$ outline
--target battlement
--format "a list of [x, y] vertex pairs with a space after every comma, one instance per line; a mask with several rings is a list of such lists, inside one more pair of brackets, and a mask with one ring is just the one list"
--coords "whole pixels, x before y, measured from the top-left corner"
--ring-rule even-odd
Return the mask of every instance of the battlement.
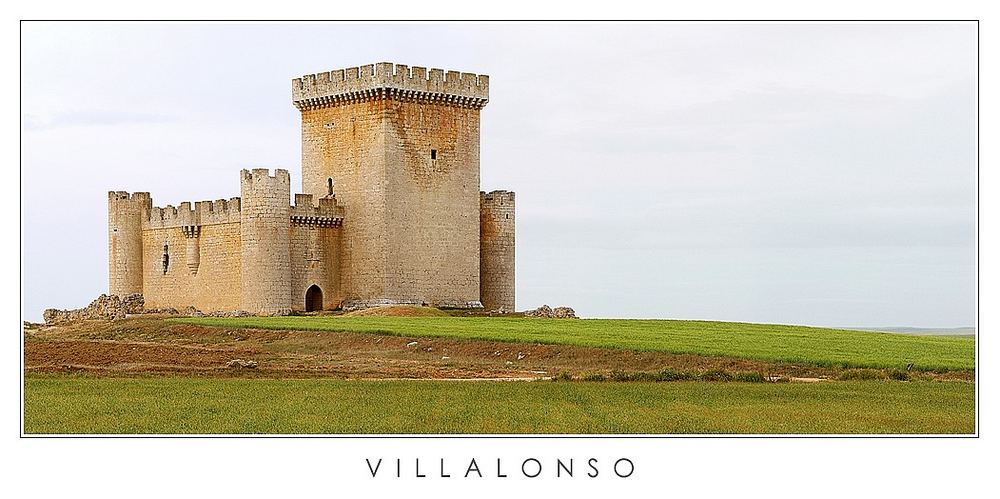
[[275, 169], [274, 175], [270, 175], [270, 170], [266, 168], [255, 168], [251, 170], [245, 169], [241, 170], [241, 182], [271, 183], [277, 186], [288, 185], [290, 182], [290, 176], [288, 171], [284, 169]]
[[512, 191], [500, 190], [496, 190], [488, 193], [483, 191], [480, 192], [481, 202], [491, 204], [497, 204], [501, 205], [506, 204], [513, 204], [515, 197], [515, 193]]
[[152, 206], [151, 194], [147, 192], [140, 192], [130, 193], [126, 191], [108, 191], [109, 212], [117, 212], [122, 214], [129, 213], [138, 218], [145, 219]]
[[445, 103], [465, 107], [480, 109], [486, 105], [489, 95], [489, 76], [433, 68], [429, 70], [423, 67], [382, 62], [372, 65], [367, 65], [307, 75], [292, 80], [292, 99], [295, 106], [301, 110], [330, 106], [370, 99], [392, 97], [407, 100], [415, 100]]
[[130, 201], [143, 203], [151, 201], [151, 197], [149, 192], [140, 192], [130, 193], [126, 191], [108, 191], [109, 201]]
[[313, 194], [295, 194], [295, 203], [291, 210], [291, 223], [295, 225], [301, 225], [325, 227], [329, 227], [340, 226], [344, 217], [344, 208], [337, 205], [336, 197], [328, 197], [320, 198], [318, 206], [313, 205]]
[[144, 229], [209, 225], [231, 223], [238, 223], [240, 220], [241, 200], [238, 196], [228, 200], [220, 199], [213, 201], [183, 202], [177, 207], [170, 205], [163, 207], [151, 207]]

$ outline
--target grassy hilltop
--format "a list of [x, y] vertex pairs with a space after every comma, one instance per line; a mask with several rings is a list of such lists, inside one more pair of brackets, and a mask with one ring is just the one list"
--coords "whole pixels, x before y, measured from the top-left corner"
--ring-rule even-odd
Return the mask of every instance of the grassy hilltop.
[[917, 336], [797, 326], [724, 322], [668, 320], [624, 320], [594, 319], [576, 320], [466, 317], [345, 317], [334, 316], [292, 317], [194, 318], [171, 319], [176, 322], [217, 327], [331, 331], [375, 333], [414, 337], [438, 337], [532, 343], [558, 344], [744, 358], [774, 361], [807, 363], [821, 366], [903, 368], [911, 362], [917, 369], [974, 369], [974, 342], [972, 338], [932, 336]]

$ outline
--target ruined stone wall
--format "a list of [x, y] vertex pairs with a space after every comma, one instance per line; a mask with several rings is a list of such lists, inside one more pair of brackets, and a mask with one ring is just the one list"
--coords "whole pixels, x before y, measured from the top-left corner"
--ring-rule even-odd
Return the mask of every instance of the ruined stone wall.
[[149, 193], [139, 192], [130, 195], [127, 191], [108, 192], [109, 234], [109, 294], [119, 296], [124, 296], [142, 292], [143, 284], [143, 259], [142, 230], [143, 222], [151, 208], [151, 199]]
[[479, 138], [479, 109], [450, 104], [388, 99], [385, 105], [388, 193], [387, 203], [389, 241], [388, 250], [388, 299], [414, 299], [438, 306], [477, 306], [479, 301]]
[[514, 310], [515, 304], [515, 197], [513, 192], [505, 191], [494, 191], [489, 193], [481, 192], [480, 225], [480, 293], [483, 306], [489, 310], [504, 309], [510, 311]]
[[290, 207], [289, 203], [290, 179], [287, 170], [275, 169], [275, 175], [270, 177], [268, 169], [253, 169], [252, 171], [242, 170], [241, 175], [240, 250], [242, 269], [241, 304], [240, 309], [257, 315], [280, 315], [289, 313], [291, 309], [290, 266]]
[[85, 308], [68, 310], [52, 309], [47, 309], [42, 313], [46, 324], [54, 324], [79, 321], [80, 320], [112, 320], [123, 319], [129, 314], [138, 314], [144, 312], [144, 302], [141, 294], [132, 294], [121, 297], [114, 295], [108, 295], [102, 294]]

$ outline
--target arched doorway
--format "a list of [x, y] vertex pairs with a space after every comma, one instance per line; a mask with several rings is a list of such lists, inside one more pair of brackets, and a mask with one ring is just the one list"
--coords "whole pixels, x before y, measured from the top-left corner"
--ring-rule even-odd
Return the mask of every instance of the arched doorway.
[[323, 309], [323, 298], [321, 289], [316, 285], [312, 285], [307, 289], [305, 298], [306, 304], [306, 311], [308, 312], [319, 311]]

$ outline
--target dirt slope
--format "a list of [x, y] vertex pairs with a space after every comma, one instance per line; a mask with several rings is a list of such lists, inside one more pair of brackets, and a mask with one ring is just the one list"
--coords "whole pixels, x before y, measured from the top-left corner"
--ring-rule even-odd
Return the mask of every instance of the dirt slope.
[[[25, 330], [24, 356], [26, 372], [83, 372], [94, 375], [120, 376], [172, 374], [237, 377], [432, 378], [515, 378], [555, 376], [564, 373], [576, 376], [615, 371], [656, 371], [668, 368], [688, 372], [719, 370], [796, 378], [837, 377], [836, 369], [729, 358], [569, 346], [386, 336], [370, 334], [213, 328], [167, 323], [161, 317], [140, 317], [114, 321], [80, 321], [66, 325], [33, 327]], [[237, 359], [257, 362], [257, 368], [229, 367], [230, 362]], [[957, 372], [938, 376], [963, 379], [973, 374]]]

